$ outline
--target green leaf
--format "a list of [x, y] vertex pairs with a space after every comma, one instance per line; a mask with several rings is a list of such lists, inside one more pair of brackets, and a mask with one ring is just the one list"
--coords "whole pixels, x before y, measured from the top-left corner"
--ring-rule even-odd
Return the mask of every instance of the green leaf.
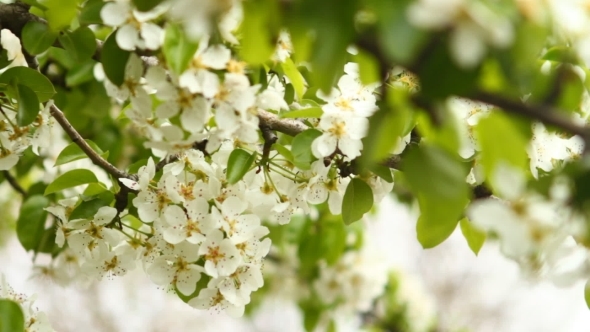
[[168, 64], [172, 70], [174, 72], [179, 75], [187, 68], [199, 45], [189, 40], [185, 34], [181, 26], [173, 24], [169, 24], [166, 28], [164, 42], [162, 48], [163, 52]]
[[254, 162], [256, 158], [256, 153], [251, 154], [242, 149], [239, 148], [232, 151], [230, 155], [228, 160], [228, 164], [226, 176], [229, 184], [234, 184], [241, 180], [246, 173], [247, 173]]
[[280, 113], [280, 117], [285, 118], [319, 118], [323, 114], [323, 110], [319, 107], [310, 107], [312, 108], [307, 108], [303, 109]]
[[47, 212], [43, 209], [49, 205], [49, 201], [46, 197], [39, 195], [35, 195], [28, 198], [21, 206], [17, 223], [17, 236], [23, 247], [27, 250], [37, 250], [44, 232], [44, 228], [47, 215]]
[[384, 180], [389, 183], [393, 183], [394, 179], [393, 178], [392, 172], [390, 168], [379, 164], [374, 164], [369, 167], [369, 170]]
[[496, 166], [500, 163], [504, 163], [528, 173], [529, 167], [529, 161], [527, 153], [528, 144], [532, 134], [529, 122], [522, 122], [510, 117], [502, 112], [492, 112], [489, 116], [480, 120], [475, 128], [475, 132], [481, 151], [481, 162], [488, 179], [493, 179], [493, 174]]
[[40, 110], [40, 105], [39, 101], [35, 92], [28, 87], [21, 84], [17, 84], [16, 88], [18, 95], [18, 105], [17, 122], [19, 126], [23, 127], [33, 123], [37, 116]]
[[91, 59], [87, 59], [86, 61], [79, 63], [75, 64], [71, 69], [67, 71], [65, 79], [67, 86], [71, 87], [79, 85], [85, 83], [94, 79], [94, 74], [93, 72], [96, 61]]
[[24, 315], [22, 309], [19, 304], [11, 300], [5, 299], [0, 299], [0, 332], [24, 332]]
[[117, 44], [115, 36], [116, 31], [110, 34], [104, 43], [101, 53], [101, 60], [106, 77], [115, 85], [120, 86], [124, 83], [126, 65], [130, 55], [129, 51], [122, 50]]
[[305, 80], [302, 75], [296, 67], [291, 58], [287, 58], [285, 62], [281, 63], [281, 67], [284, 73], [289, 79], [296, 93], [299, 100], [302, 100], [305, 90]]
[[469, 247], [475, 255], [477, 255], [484, 243], [486, 238], [486, 234], [473, 226], [471, 222], [466, 218], [460, 219], [460, 227], [463, 234], [467, 242]]
[[45, 191], [44, 195], [48, 195], [62, 190], [84, 184], [99, 182], [94, 173], [89, 170], [85, 169], [76, 169], [67, 172], [61, 175], [48, 185]]
[[584, 290], [584, 298], [587, 306], [590, 310], [590, 280], [586, 282]]
[[69, 217], [70, 220], [81, 219], [92, 219], [93, 217], [98, 211], [101, 207], [108, 206], [109, 202], [106, 202], [99, 198], [95, 198], [90, 200], [84, 201], [77, 206], [72, 212]]
[[371, 187], [364, 181], [358, 178], [353, 178], [348, 185], [343, 198], [342, 209], [342, 216], [344, 223], [348, 225], [362, 218], [362, 216], [372, 208], [373, 204], [373, 193]]
[[44, 3], [48, 9], [45, 13], [46, 18], [48, 22], [50, 28], [54, 31], [58, 31], [63, 29], [70, 25], [71, 21], [76, 17], [78, 10], [78, 6], [79, 0], [49, 0]]
[[0, 83], [6, 84], [10, 84], [13, 82], [24, 85], [34, 91], [40, 102], [44, 102], [53, 97], [56, 92], [50, 80], [42, 74], [35, 70], [27, 67], [17, 66], [8, 69], [0, 75]]
[[32, 55], [36, 55], [42, 53], [52, 46], [56, 39], [58, 34], [51, 30], [49, 28], [46, 24], [39, 22], [33, 21], [29, 21], [24, 27], [22, 31], [22, 39], [23, 45], [25, 49], [28, 53]]
[[292, 163], [294, 163], [294, 158], [292, 152], [284, 146], [280, 144], [276, 143], [271, 146], [281, 155], [287, 160]]
[[359, 67], [359, 73], [361, 82], [366, 85], [377, 82], [381, 81], [379, 74], [380, 70], [378, 61], [375, 56], [363, 50], [359, 50], [357, 54], [353, 56], [353, 60], [358, 63]]
[[453, 155], [441, 148], [427, 145], [423, 145], [419, 148], [410, 150], [403, 162], [402, 167], [403, 173], [411, 189], [418, 198], [421, 214], [418, 220], [416, 228], [419, 241], [424, 248], [431, 248], [443, 242], [454, 230], [469, 200], [470, 190], [465, 180], [468, 170], [462, 162]]
[[272, 0], [253, 0], [242, 3], [244, 12], [243, 20], [240, 26], [241, 37], [240, 44], [241, 46], [239, 50], [240, 56], [243, 60], [253, 65], [261, 64], [269, 60], [275, 49], [275, 44], [272, 42], [274, 33], [278, 32], [278, 18], [279, 12], [277, 2]]
[[83, 26], [72, 32], [64, 31], [59, 37], [59, 41], [66, 51], [73, 57], [75, 61], [80, 62], [88, 59], [93, 56], [96, 50], [96, 38], [93, 32], [90, 28]]
[[311, 145], [314, 140], [318, 137], [322, 135], [322, 133], [315, 129], [309, 129], [300, 133], [292, 139], [291, 152], [293, 156], [293, 159], [295, 166], [303, 170], [309, 170], [313, 161], [317, 159], [313, 155], [311, 149]]
[[82, 9], [78, 18], [80, 24], [83, 25], [99, 24], [103, 23], [100, 14], [102, 8], [106, 3], [101, 0], [88, 0]]
[[133, 3], [138, 11], [140, 11], [144, 12], [149, 11], [154, 8], [161, 3], [162, 3], [163, 0], [133, 0]]
[[[58, 156], [54, 166], [58, 166], [77, 160], [83, 159], [88, 157], [86, 153], [82, 151], [80, 147], [74, 142], [72, 142], [66, 147], [62, 150]], [[96, 152], [101, 155], [105, 154], [93, 141], [86, 139], [86, 143]]]

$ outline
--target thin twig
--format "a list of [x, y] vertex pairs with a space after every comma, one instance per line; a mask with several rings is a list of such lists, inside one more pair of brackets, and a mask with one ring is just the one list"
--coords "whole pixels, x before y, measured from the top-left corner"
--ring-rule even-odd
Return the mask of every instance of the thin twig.
[[19, 193], [23, 196], [27, 196], [27, 192], [25, 190], [16, 180], [9, 172], [8, 170], [4, 170], [3, 173], [4, 177], [13, 189]]
[[130, 175], [120, 170], [106, 160], [95, 151], [88, 144], [69, 122], [61, 110], [58, 109], [55, 105], [51, 105], [50, 109], [50, 113], [56, 120], [72, 140], [72, 141], [78, 145], [94, 164], [100, 167], [117, 179], [122, 178], [130, 178]]
[[302, 122], [294, 119], [282, 119], [273, 113], [262, 110], [258, 110], [258, 117], [260, 121], [260, 125], [263, 125], [267, 127], [271, 130], [278, 131], [286, 134], [291, 136], [295, 136], [301, 132], [302, 132], [310, 128]]

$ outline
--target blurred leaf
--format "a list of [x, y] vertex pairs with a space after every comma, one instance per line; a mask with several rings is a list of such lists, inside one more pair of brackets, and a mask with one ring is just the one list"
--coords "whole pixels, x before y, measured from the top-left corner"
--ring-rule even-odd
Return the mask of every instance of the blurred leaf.
[[287, 160], [292, 163], [294, 163], [294, 158], [292, 152], [281, 144], [276, 143], [271, 147], [273, 148], [281, 155]]
[[115, 85], [120, 86], [124, 83], [126, 65], [130, 55], [130, 52], [120, 49], [116, 41], [115, 33], [111, 33], [104, 43], [101, 53], [101, 60], [106, 77]]
[[88, 0], [84, 5], [78, 17], [79, 22], [81, 25], [102, 24], [102, 19], [100, 15], [102, 8], [106, 3], [102, 0]]
[[67, 86], [71, 87], [76, 86], [94, 79], [94, 68], [97, 62], [91, 59], [85, 61], [77, 64], [72, 67], [66, 74], [65, 78]]
[[35, 92], [40, 102], [44, 102], [53, 97], [56, 92], [50, 80], [42, 74], [35, 70], [27, 67], [17, 66], [8, 69], [0, 75], [0, 83], [9, 84], [13, 82], [26, 86]]
[[5, 299], [0, 299], [0, 332], [24, 332], [24, 320], [25, 320], [23, 312], [19, 304], [11, 300]]
[[76, 16], [78, 12], [78, 8], [79, 0], [48, 0], [43, 4], [49, 9], [45, 13], [46, 18], [48, 22], [49, 27], [54, 31], [58, 31], [63, 29], [69, 26], [72, 21]]
[[295, 166], [303, 170], [309, 170], [311, 167], [311, 163], [316, 159], [313, 155], [311, 149], [311, 145], [314, 140], [318, 137], [322, 135], [322, 133], [315, 129], [309, 129], [300, 133], [292, 139], [291, 152], [293, 156], [293, 159]]
[[467, 242], [469, 247], [476, 256], [479, 252], [484, 243], [486, 238], [486, 234], [474, 227], [470, 221], [466, 218], [460, 219], [460, 227], [463, 235]]
[[359, 50], [357, 54], [353, 56], [353, 61], [359, 64], [359, 73], [361, 82], [366, 85], [378, 82], [381, 82], [380, 73], [380, 69], [378, 61], [375, 56], [363, 50]]
[[244, 12], [243, 20], [240, 26], [241, 38], [240, 42], [241, 46], [239, 50], [240, 56], [243, 60], [253, 65], [261, 64], [269, 60], [274, 51], [276, 46], [273, 40], [274, 35], [278, 33], [279, 26], [278, 19], [279, 14], [277, 1], [272, 0], [253, 0], [242, 3]]
[[229, 157], [226, 175], [229, 184], [234, 184], [241, 180], [246, 173], [250, 170], [250, 168], [256, 159], [256, 153], [251, 154], [241, 149], [237, 148], [232, 151]]
[[173, 72], [179, 75], [187, 68], [198, 47], [198, 44], [191, 41], [187, 38], [181, 26], [174, 24], [168, 24], [165, 31], [164, 45], [163, 43], [162, 50], [168, 64], [171, 68]]
[[481, 150], [480, 154], [481, 158], [481, 163], [488, 179], [493, 179], [492, 175], [498, 163], [505, 163], [526, 172], [529, 170], [529, 159], [526, 153], [531, 135], [530, 123], [526, 122], [522, 123], [501, 112], [491, 112], [489, 116], [480, 120], [475, 129], [475, 133]]
[[584, 290], [584, 298], [587, 306], [590, 310], [590, 280], [586, 282]]
[[111, 202], [106, 202], [98, 198], [94, 198], [83, 202], [78, 205], [71, 213], [68, 220], [83, 219], [92, 219], [93, 217], [98, 211], [102, 207], [107, 206]]
[[405, 158], [402, 167], [406, 179], [412, 190], [417, 197], [420, 207], [421, 214], [418, 220], [417, 227], [418, 240], [424, 248], [431, 248], [443, 242], [454, 230], [469, 200], [470, 190], [465, 180], [468, 170], [458, 159], [444, 150], [435, 146], [423, 145], [421, 147], [410, 151]]
[[44, 227], [48, 213], [43, 209], [49, 205], [49, 201], [46, 197], [39, 195], [35, 195], [26, 199], [26, 201], [21, 206], [17, 223], [17, 237], [25, 250], [37, 250], [44, 232]]
[[49, 28], [46, 24], [39, 22], [33, 21], [29, 21], [24, 27], [22, 31], [22, 42], [25, 49], [28, 53], [32, 55], [36, 55], [42, 53], [52, 46], [58, 35], [58, 34], [51, 30]]
[[373, 203], [373, 193], [371, 187], [364, 181], [358, 178], [353, 178], [348, 185], [343, 198], [342, 209], [342, 217], [345, 224], [348, 225], [362, 218], [364, 214], [372, 209]]
[[73, 32], [64, 31], [59, 37], [59, 40], [64, 49], [72, 55], [75, 61], [80, 62], [88, 59], [93, 56], [96, 50], [96, 38], [93, 32], [90, 28], [84, 26], [77, 29]]
[[146, 12], [151, 10], [161, 3], [162, 3], [163, 0], [133, 0], [133, 3], [138, 11]]
[[280, 113], [280, 117], [283, 118], [319, 118], [323, 114], [323, 110], [319, 107], [310, 107], [312, 108], [308, 108], [291, 111], [285, 112]]
[[98, 180], [92, 171], [85, 169], [75, 169], [65, 173], [61, 175], [48, 185], [45, 191], [44, 195], [48, 195], [62, 190], [80, 185], [89, 183], [98, 182]]
[[17, 124], [22, 127], [27, 126], [32, 123], [33, 123], [39, 113], [40, 109], [40, 105], [39, 101], [35, 92], [28, 87], [21, 84], [17, 84], [16, 88], [18, 95], [18, 103]]

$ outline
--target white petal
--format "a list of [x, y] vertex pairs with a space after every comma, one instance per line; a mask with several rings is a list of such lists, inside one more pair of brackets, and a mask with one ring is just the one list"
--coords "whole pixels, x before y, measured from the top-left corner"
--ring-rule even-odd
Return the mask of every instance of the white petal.
[[139, 41], [139, 35], [137, 30], [130, 24], [127, 24], [122, 26], [117, 30], [116, 35], [116, 40], [118, 45], [121, 49], [131, 51], [135, 50], [137, 45]]
[[126, 21], [130, 14], [128, 5], [123, 2], [109, 2], [102, 7], [100, 14], [101, 18], [104, 24], [111, 26], [118, 26], [122, 25]]

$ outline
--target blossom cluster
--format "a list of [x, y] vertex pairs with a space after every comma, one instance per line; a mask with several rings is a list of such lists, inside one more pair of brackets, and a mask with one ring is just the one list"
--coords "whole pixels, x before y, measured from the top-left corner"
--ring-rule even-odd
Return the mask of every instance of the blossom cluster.
[[21, 308], [24, 315], [24, 326], [26, 331], [31, 332], [53, 332], [54, 330], [51, 326], [45, 313], [38, 310], [34, 305], [35, 295], [29, 297], [24, 294], [15, 292], [9, 284], [7, 283], [4, 275], [0, 273], [0, 299], [10, 300], [16, 302]]
[[[21, 154], [30, 146], [35, 154], [39, 154], [39, 148], [47, 147], [48, 142], [47, 138], [54, 123], [53, 119], [49, 115], [49, 109], [52, 103], [48, 103], [41, 111], [31, 125], [19, 126], [17, 119], [18, 108], [18, 104], [11, 99], [5, 96], [1, 98], [2, 106], [0, 109], [0, 170], [8, 170], [14, 167], [19, 160]], [[2, 47], [7, 53], [7, 58], [10, 62], [7, 66], [1, 69], [0, 72], [3, 72], [10, 68], [18, 66], [28, 66], [23, 54], [19, 38], [7, 29], [0, 30], [0, 43]]]

